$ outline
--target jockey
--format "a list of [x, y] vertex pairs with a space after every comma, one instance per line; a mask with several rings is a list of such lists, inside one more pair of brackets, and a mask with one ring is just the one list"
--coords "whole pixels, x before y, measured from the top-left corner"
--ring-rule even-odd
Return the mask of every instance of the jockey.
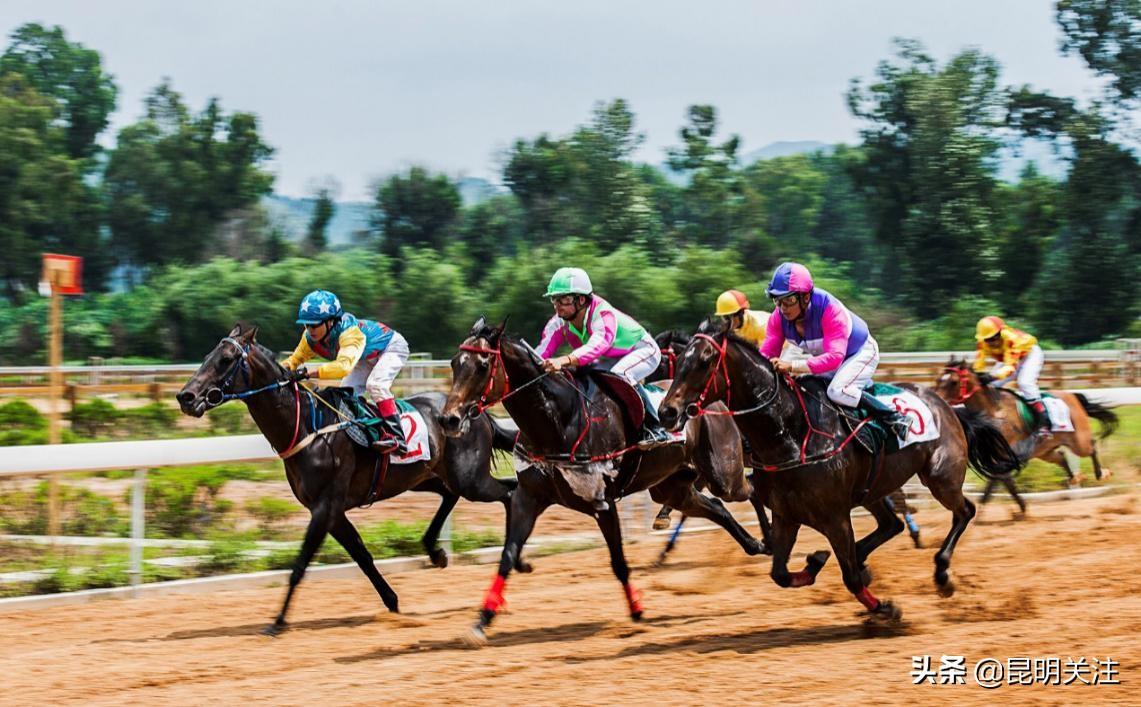
[[[861, 404], [901, 439], [905, 438], [912, 424], [910, 419], [868, 393], [865, 389], [870, 385], [879, 360], [878, 344], [870, 334], [864, 321], [846, 308], [837, 298], [824, 290], [815, 288], [809, 270], [802, 264], [787, 262], [778, 266], [766, 291], [777, 307], [768, 320], [766, 335], [760, 351], [772, 362], [775, 371], [792, 374], [811, 374], [831, 379], [827, 389], [828, 398], [841, 406], [856, 408]], [[785, 341], [789, 341], [811, 356], [806, 360], [790, 362], [778, 359]]]
[[762, 312], [751, 310], [747, 297], [740, 291], [730, 289], [720, 294], [716, 301], [715, 315], [726, 319], [731, 332], [759, 347], [763, 343], [766, 333], [767, 322], [769, 315]]
[[298, 380], [312, 377], [302, 364], [318, 355], [330, 361], [315, 368], [316, 379], [342, 379], [342, 386], [352, 388], [357, 395], [368, 393], [376, 404], [386, 435], [372, 445], [380, 453], [407, 454], [407, 448], [395, 399], [390, 386], [409, 357], [409, 347], [404, 337], [380, 322], [358, 319], [352, 314], [343, 311], [340, 301], [331, 291], [315, 290], [304, 297], [300, 304], [296, 323], [304, 325], [304, 332], [293, 354], [281, 364]]
[[976, 327], [977, 355], [972, 368], [977, 372], [985, 372], [988, 366], [988, 358], [998, 362], [992, 374], [994, 378], [990, 385], [1000, 386], [1015, 378], [1019, 391], [1035, 414], [1035, 434], [1041, 437], [1050, 436], [1050, 422], [1043, 402], [1038, 384], [1038, 379], [1045, 357], [1034, 336], [1008, 326], [998, 316], [988, 316], [979, 320]]
[[[642, 397], [645, 409], [644, 438], [637, 445], [643, 449], [669, 442], [670, 438], [658, 421], [656, 409], [639, 382], [657, 369], [661, 360], [661, 351], [652, 336], [632, 318], [617, 309], [594, 293], [588, 274], [580, 268], [565, 267], [558, 269], [551, 279], [545, 295], [552, 303], [555, 313], [545, 326], [537, 353], [544, 359], [544, 367], [548, 372], [560, 370], [565, 367], [595, 365], [625, 379]], [[575, 347], [568, 355], [553, 357], [563, 344]]]

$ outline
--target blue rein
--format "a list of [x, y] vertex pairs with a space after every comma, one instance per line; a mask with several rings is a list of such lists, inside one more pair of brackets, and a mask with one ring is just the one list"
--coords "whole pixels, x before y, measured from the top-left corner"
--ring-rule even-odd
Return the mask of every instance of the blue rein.
[[283, 388], [293, 382], [289, 380], [277, 381], [259, 388], [232, 393], [225, 392], [240, 370], [244, 384], [248, 386], [250, 379], [250, 372], [248, 362], [250, 346], [242, 344], [232, 337], [224, 337], [222, 341], [234, 345], [239, 351], [240, 357], [218, 386], [210, 389], [206, 394], [206, 400], [213, 408], [231, 400], [243, 400], [266, 391]]

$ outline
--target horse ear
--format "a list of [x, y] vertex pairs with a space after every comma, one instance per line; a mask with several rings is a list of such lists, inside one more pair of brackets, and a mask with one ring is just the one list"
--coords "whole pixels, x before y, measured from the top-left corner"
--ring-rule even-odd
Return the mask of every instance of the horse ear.
[[248, 330], [246, 332], [244, 335], [247, 341], [252, 342], [256, 341], [256, 336], [258, 332], [259, 327], [255, 325]]
[[234, 325], [233, 329], [229, 332], [228, 337], [235, 338], [241, 335], [243, 330], [240, 322]]
[[507, 324], [509, 320], [510, 315], [506, 315], [497, 329], [498, 335], [502, 335], [505, 330]]
[[476, 321], [473, 326], [470, 332], [470, 335], [475, 336], [487, 326], [486, 317], [481, 315]]

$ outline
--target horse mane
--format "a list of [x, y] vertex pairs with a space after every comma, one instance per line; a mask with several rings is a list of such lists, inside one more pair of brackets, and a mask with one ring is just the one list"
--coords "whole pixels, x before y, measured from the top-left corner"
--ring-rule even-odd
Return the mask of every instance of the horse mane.
[[684, 346], [689, 344], [693, 336], [680, 329], [668, 329], [658, 334], [654, 337], [656, 342], [660, 348], [666, 348], [674, 344], [678, 344]]

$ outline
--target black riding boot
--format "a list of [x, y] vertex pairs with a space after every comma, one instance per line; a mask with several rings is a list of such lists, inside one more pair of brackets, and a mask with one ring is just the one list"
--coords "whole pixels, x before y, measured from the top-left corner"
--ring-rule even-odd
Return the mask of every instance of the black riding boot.
[[636, 388], [644, 403], [645, 415], [643, 426], [643, 437], [637, 446], [641, 449], [647, 449], [670, 443], [672, 440], [668, 432], [662, 427], [656, 410], [649, 398], [643, 386], [638, 385]]
[[874, 417], [883, 424], [894, 434], [901, 439], [905, 439], [913, 422], [910, 417], [904, 415], [866, 391], [862, 393], [861, 402], [862, 406], [871, 411]]
[[383, 434], [380, 440], [373, 443], [372, 447], [375, 451], [403, 456], [408, 451], [399, 415], [380, 416]]
[[1035, 421], [1035, 429], [1033, 433], [1038, 437], [1045, 438], [1051, 436], [1051, 423], [1043, 401], [1040, 399], [1027, 403], [1034, 415]]

